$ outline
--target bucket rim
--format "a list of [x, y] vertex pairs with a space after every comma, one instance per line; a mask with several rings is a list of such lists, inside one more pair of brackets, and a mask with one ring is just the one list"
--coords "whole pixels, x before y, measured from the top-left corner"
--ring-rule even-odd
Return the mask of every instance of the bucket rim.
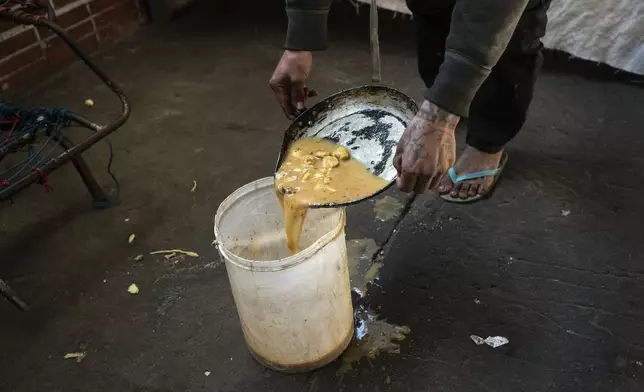
[[252, 271], [267, 272], [271, 272], [280, 271], [297, 265], [310, 258], [339, 236], [345, 228], [346, 216], [345, 208], [332, 208], [339, 210], [340, 215], [338, 224], [331, 230], [327, 232], [309, 246], [294, 255], [289, 256], [278, 260], [252, 260], [241, 257], [234, 253], [223, 244], [219, 239], [219, 227], [223, 216], [227, 209], [231, 207], [234, 202], [240, 198], [254, 191], [268, 187], [274, 187], [274, 177], [265, 177], [249, 183], [239, 188], [229, 195], [219, 206], [215, 215], [214, 226], [215, 244], [219, 252], [224, 258], [226, 263], [230, 263], [240, 268]]

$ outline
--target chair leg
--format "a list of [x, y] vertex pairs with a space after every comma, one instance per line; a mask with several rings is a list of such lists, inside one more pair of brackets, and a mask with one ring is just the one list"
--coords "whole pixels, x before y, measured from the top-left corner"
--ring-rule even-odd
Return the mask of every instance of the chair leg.
[[29, 306], [18, 296], [16, 292], [11, 289], [1, 278], [0, 281], [0, 294], [1, 294], [22, 311], [24, 312], [28, 310]]
[[[95, 208], [100, 209], [108, 208], [118, 204], [118, 200], [113, 200], [106, 195], [102, 188], [97, 182], [89, 168], [81, 155], [78, 155], [72, 158], [72, 163], [79, 174], [83, 182], [87, 188], [92, 198], [92, 203]], [[59, 140], [60, 145], [66, 150], [70, 149], [75, 146], [68, 138], [63, 136]]]

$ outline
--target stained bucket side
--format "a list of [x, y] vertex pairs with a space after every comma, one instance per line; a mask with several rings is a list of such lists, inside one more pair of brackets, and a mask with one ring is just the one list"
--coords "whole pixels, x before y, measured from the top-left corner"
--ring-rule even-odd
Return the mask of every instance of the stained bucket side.
[[347, 346], [353, 333], [353, 316], [344, 230], [344, 209], [331, 209], [312, 211], [305, 222], [303, 237], [305, 248], [293, 257], [286, 247], [282, 212], [273, 189], [273, 182], [271, 177], [247, 185], [235, 192], [221, 205], [215, 220], [215, 232], [221, 257], [225, 260], [230, 283], [245, 339], [252, 354], [262, 364], [272, 369], [284, 372], [309, 371], [325, 365], [336, 358]]

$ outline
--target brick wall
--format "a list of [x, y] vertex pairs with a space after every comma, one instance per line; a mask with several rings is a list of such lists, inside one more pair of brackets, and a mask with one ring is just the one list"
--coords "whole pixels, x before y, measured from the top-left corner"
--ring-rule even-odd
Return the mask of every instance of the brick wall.
[[[0, 21], [0, 92], [15, 91], [29, 84], [44, 80], [48, 75], [61, 69], [78, 59], [65, 44], [47, 29], [19, 26], [7, 21]], [[142, 19], [136, 0], [51, 0], [56, 10], [58, 24], [65, 28], [84, 50], [91, 53], [107, 42], [112, 41], [135, 29]]]

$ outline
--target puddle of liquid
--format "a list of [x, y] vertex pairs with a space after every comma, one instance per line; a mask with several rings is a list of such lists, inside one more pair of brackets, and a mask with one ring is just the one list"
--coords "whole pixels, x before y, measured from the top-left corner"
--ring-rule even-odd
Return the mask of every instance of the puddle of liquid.
[[374, 257], [380, 248], [372, 238], [359, 239], [347, 241], [347, 254], [351, 284], [352, 290], [361, 297], [365, 296], [369, 285], [377, 279], [379, 271], [382, 266], [380, 262], [373, 262]]
[[358, 363], [364, 358], [370, 361], [382, 353], [399, 354], [401, 342], [405, 340], [410, 331], [409, 326], [401, 326], [388, 323], [384, 320], [378, 318], [378, 316], [375, 312], [360, 305], [355, 309], [355, 322], [356, 326], [354, 339], [341, 357], [342, 364], [337, 374], [343, 375], [348, 371], [353, 369], [354, 364]]
[[399, 217], [404, 208], [404, 204], [397, 199], [393, 197], [389, 196], [384, 196], [374, 202], [374, 211], [376, 214], [376, 219], [384, 222], [395, 218]]

